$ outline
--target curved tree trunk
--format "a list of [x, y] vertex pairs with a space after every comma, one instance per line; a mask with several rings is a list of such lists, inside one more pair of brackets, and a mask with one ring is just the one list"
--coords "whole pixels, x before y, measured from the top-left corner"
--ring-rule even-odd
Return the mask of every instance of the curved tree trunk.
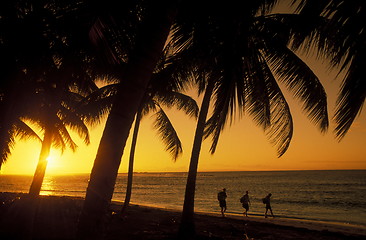
[[46, 169], [48, 163], [47, 158], [49, 155], [52, 143], [52, 131], [46, 129], [43, 142], [42, 141], [42, 146], [38, 163], [35, 172], [31, 186], [29, 191], [29, 195], [34, 197], [39, 195], [42, 185]]
[[145, 23], [138, 35], [134, 51], [131, 55], [130, 59], [126, 66], [126, 70], [121, 78], [123, 80], [120, 85], [114, 104], [108, 117], [91, 173], [85, 199], [78, 226], [77, 235], [77, 239], [100, 239], [103, 237], [104, 229], [110, 213], [108, 213], [111, 199], [113, 194], [119, 166], [126, 142], [136, 113], [140, 104], [153, 71], [160, 57], [169, 33], [172, 22], [176, 12], [176, 1], [162, 0], [153, 2], [150, 14], [145, 20]]
[[210, 99], [213, 91], [214, 85], [214, 81], [209, 81], [208, 85], [206, 89], [204, 97], [202, 102], [196, 129], [192, 150], [188, 175], [187, 180], [185, 194], [183, 209], [179, 231], [179, 235], [184, 239], [190, 239], [194, 236], [195, 232], [194, 215], [194, 204], [196, 181], [197, 171], [200, 152], [203, 139], [204, 132], [206, 120], [210, 104]]
[[128, 173], [127, 186], [125, 200], [123, 206], [121, 210], [121, 214], [124, 214], [130, 202], [132, 192], [133, 174], [134, 162], [134, 158], [137, 140], [138, 133], [142, 114], [141, 113], [141, 107], [140, 109], [137, 113], [135, 123], [133, 135], [130, 152], [129, 165]]

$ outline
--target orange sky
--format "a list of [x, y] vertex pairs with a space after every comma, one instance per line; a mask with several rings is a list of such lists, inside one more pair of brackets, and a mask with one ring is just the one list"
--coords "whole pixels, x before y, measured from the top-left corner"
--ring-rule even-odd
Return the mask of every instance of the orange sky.
[[[365, 146], [366, 132], [366, 117], [364, 112], [357, 118], [350, 131], [340, 143], [336, 140], [332, 131], [335, 127], [331, 121], [330, 129], [326, 134], [322, 135], [300, 110], [301, 104], [289, 96], [288, 99], [294, 119], [294, 135], [289, 150], [280, 158], [276, 158], [276, 149], [271, 146], [262, 130], [253, 124], [252, 120], [247, 117], [236, 121], [232, 127], [226, 129], [221, 138], [215, 155], [211, 156], [208, 152], [210, 145], [209, 139], [204, 142], [200, 158], [199, 171], [285, 170], [348, 169], [366, 169], [366, 150]], [[183, 156], [174, 163], [171, 159], [169, 154], [165, 152], [156, 132], [152, 128], [152, 121], [150, 117], [143, 119], [136, 150], [135, 171], [143, 172], [170, 171], [187, 171], [194, 134], [196, 121], [180, 113], [171, 112], [170, 117], [181, 139], [184, 151]], [[51, 160], [47, 169], [47, 174], [87, 173], [91, 171], [92, 166], [102, 132], [104, 126], [99, 126], [91, 131], [92, 138], [90, 146], [85, 147], [80, 139], [75, 138], [79, 146], [77, 152], [66, 151], [61, 157], [59, 151], [53, 151]], [[16, 145], [12, 155], [3, 166], [1, 172], [3, 174], [33, 174], [37, 163], [41, 146], [40, 143], [20, 141]], [[318, 62], [309, 61], [310, 65], [321, 79], [328, 95], [329, 115], [333, 115], [335, 104], [336, 94], [338, 90], [339, 81], [332, 81], [335, 75], [324, 70], [325, 66]], [[126, 172], [130, 145], [130, 139], [127, 144], [119, 172]]]

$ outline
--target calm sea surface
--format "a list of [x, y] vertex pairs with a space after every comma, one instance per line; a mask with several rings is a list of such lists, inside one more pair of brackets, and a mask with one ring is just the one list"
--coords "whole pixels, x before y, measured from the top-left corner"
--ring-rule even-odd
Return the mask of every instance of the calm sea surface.
[[[196, 211], [213, 212], [219, 212], [217, 193], [221, 188], [226, 188], [228, 196], [227, 202], [229, 214], [242, 214], [243, 210], [239, 201], [243, 193], [248, 189], [251, 202], [250, 214], [254, 215], [263, 216], [264, 210], [264, 205], [261, 201], [268, 193], [272, 192], [272, 206], [275, 216], [286, 218], [293, 218], [354, 224], [366, 226], [366, 170], [344, 170], [340, 171], [287, 171], [265, 172], [213, 172], [199, 173], [197, 179], [195, 207]], [[131, 203], [177, 209], [182, 209], [187, 173], [135, 173]], [[85, 192], [87, 185], [89, 174], [81, 175], [59, 176], [46, 176], [41, 194], [46, 195], [64, 195], [85, 197]], [[0, 192], [27, 192], [33, 177], [27, 176], [0, 175]], [[113, 200], [123, 201], [126, 187], [127, 174], [119, 174], [115, 188]]]

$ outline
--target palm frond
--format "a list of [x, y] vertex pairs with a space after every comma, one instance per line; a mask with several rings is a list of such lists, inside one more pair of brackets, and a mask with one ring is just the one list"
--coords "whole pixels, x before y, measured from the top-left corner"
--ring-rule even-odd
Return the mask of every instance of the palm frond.
[[[211, 154], [215, 152], [220, 136], [226, 125], [228, 120], [232, 124], [235, 113], [239, 107], [239, 112], [243, 111], [244, 104], [243, 91], [244, 87], [243, 83], [242, 78], [243, 73], [240, 67], [242, 63], [241, 59], [235, 59], [239, 61], [235, 62], [232, 60], [234, 59], [228, 60], [223, 59], [222, 65], [216, 66], [221, 69], [222, 74], [218, 75], [220, 79], [216, 79], [217, 83], [214, 92], [214, 107], [212, 115], [209, 119], [206, 124], [204, 135], [205, 138], [212, 136], [212, 142], [210, 150]], [[212, 76], [217, 76], [217, 74], [213, 74]]]
[[2, 128], [1, 127], [2, 132], [1, 134], [0, 151], [1, 149], [0, 156], [0, 169], [3, 163], [5, 163], [10, 155], [13, 148], [16, 142], [15, 139], [15, 135], [12, 131], [12, 129], [4, 131], [6, 129]]
[[297, 56], [287, 48], [280, 44], [276, 46], [274, 45], [268, 46], [272, 50], [265, 49], [266, 60], [270, 63], [271, 67], [278, 77], [287, 87], [289, 91], [293, 93], [294, 97], [297, 98], [303, 102], [303, 109], [307, 114], [312, 122], [317, 125], [322, 132], [325, 132], [329, 126], [327, 108], [327, 100], [325, 90], [317, 77], [309, 67]]
[[58, 113], [59, 117], [63, 124], [64, 125], [70, 128], [71, 130], [76, 132], [83, 140], [86, 145], [90, 144], [90, 140], [89, 131], [82, 118], [82, 117], [69, 109], [60, 107], [60, 111]]
[[15, 136], [20, 138], [22, 140], [35, 139], [41, 142], [42, 142], [42, 140], [34, 130], [26, 124], [26, 123], [19, 119], [17, 119], [14, 125], [16, 135]]
[[101, 123], [102, 120], [107, 116], [111, 109], [117, 89], [118, 84], [112, 84], [100, 88], [89, 95], [80, 103], [76, 107], [76, 111], [82, 116], [85, 123], [93, 127]]
[[150, 81], [151, 89], [162, 90], [179, 91], [183, 91], [189, 87], [194, 79], [196, 67], [192, 62], [192, 58], [188, 52], [180, 53], [175, 52], [173, 55], [169, 55], [164, 57], [164, 61], [162, 64], [163, 66], [158, 69], [156, 69]]
[[271, 123], [270, 116], [271, 113], [270, 108], [270, 101], [271, 101], [266, 82], [266, 76], [270, 74], [264, 72], [268, 69], [263, 68], [263, 59], [260, 51], [256, 48], [249, 49], [250, 53], [244, 60], [243, 66], [245, 75], [244, 76], [244, 81], [245, 89], [244, 87], [245, 104], [245, 111], [249, 113], [253, 118], [254, 122], [265, 130], [267, 130]]
[[56, 148], [60, 149], [62, 153], [67, 147], [69, 148], [74, 152], [76, 151], [77, 147], [76, 143], [74, 142], [69, 133], [65, 125], [63, 125], [62, 121], [59, 120], [58, 123], [56, 123], [52, 130], [53, 132], [52, 145]]
[[179, 92], [173, 92], [175, 91], [168, 92], [166, 91], [162, 93], [161, 92], [157, 92], [155, 96], [153, 98], [161, 105], [163, 105], [169, 108], [174, 107], [178, 110], [183, 110], [185, 114], [191, 117], [197, 118], [198, 116], [199, 108], [195, 100], [189, 96]]
[[361, 112], [366, 96], [366, 82], [364, 78], [364, 68], [365, 58], [366, 54], [361, 52], [356, 55], [351, 65], [345, 78], [338, 97], [337, 102], [337, 106], [334, 118], [335, 118], [336, 123], [335, 134], [340, 141], [346, 134], [357, 116]]
[[145, 116], [149, 114], [149, 113], [156, 112], [157, 110], [157, 103], [153, 98], [153, 97], [148, 94], [146, 95], [145, 93], [145, 96], [142, 102], [141, 103], [141, 119]]
[[157, 129], [161, 139], [165, 145], [166, 147], [166, 151], [170, 152], [174, 160], [175, 161], [182, 153], [183, 152], [181, 143], [177, 133], [174, 128], [172, 124], [167, 116], [164, 111], [160, 108], [158, 112], [154, 114], [155, 119], [154, 128], [156, 128]]
[[262, 64], [261, 65], [265, 74], [264, 78], [268, 93], [270, 101], [270, 126], [266, 133], [271, 143], [277, 147], [277, 153], [278, 157], [281, 157], [287, 150], [290, 144], [293, 134], [293, 121], [289, 106], [278, 84], [269, 67], [263, 58]]

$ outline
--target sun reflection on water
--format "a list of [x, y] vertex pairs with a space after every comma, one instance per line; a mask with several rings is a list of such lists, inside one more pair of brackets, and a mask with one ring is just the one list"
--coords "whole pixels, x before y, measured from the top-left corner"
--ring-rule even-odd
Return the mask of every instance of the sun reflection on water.
[[55, 181], [53, 177], [51, 176], [47, 176], [47, 174], [44, 178], [41, 190], [40, 195], [52, 195], [55, 190], [54, 185], [55, 187]]

